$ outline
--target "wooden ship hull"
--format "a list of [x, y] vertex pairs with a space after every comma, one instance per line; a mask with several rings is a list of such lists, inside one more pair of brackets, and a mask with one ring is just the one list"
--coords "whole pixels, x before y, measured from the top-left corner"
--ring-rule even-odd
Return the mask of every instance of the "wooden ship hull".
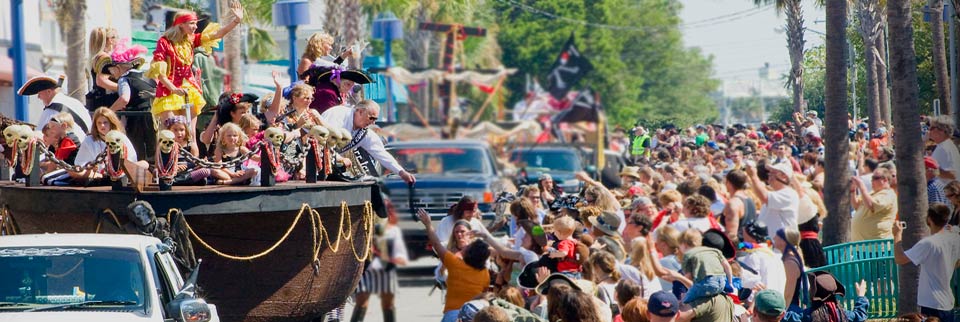
[[166, 217], [170, 208], [183, 211], [196, 257], [203, 260], [199, 277], [200, 295], [216, 305], [222, 321], [310, 321], [341, 305], [354, 290], [362, 273], [365, 257], [369, 252], [374, 220], [386, 217], [378, 186], [372, 183], [351, 183], [325, 182], [310, 184], [287, 182], [271, 187], [240, 187], [232, 186], [176, 187], [171, 191], [111, 191], [110, 187], [25, 187], [19, 184], [0, 183], [0, 204], [3, 208], [0, 226], [5, 234], [50, 233], [138, 233], [126, 214], [126, 206], [136, 200], [146, 201], [153, 207], [158, 217]]

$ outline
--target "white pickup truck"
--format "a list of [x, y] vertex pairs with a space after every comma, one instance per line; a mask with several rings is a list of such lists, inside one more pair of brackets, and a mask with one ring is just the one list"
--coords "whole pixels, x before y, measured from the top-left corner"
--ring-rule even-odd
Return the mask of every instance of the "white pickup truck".
[[170, 253], [171, 247], [152, 237], [137, 235], [105, 234], [39, 234], [35, 235], [0, 236], [0, 321], [163, 321], [196, 322], [219, 321], [216, 307], [195, 296], [197, 268], [185, 282]]

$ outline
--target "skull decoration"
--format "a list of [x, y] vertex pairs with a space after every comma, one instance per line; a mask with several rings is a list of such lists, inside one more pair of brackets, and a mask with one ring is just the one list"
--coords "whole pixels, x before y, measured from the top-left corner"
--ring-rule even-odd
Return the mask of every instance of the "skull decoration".
[[336, 147], [341, 138], [342, 133], [339, 128], [330, 128], [329, 131], [329, 136], [327, 140], [326, 141], [326, 146], [330, 148]]
[[330, 131], [325, 127], [320, 125], [316, 125], [311, 127], [308, 135], [322, 145], [329, 139]]
[[21, 152], [27, 149], [28, 145], [36, 141], [36, 138], [42, 138], [42, 136], [38, 136], [35, 131], [31, 130], [30, 128], [25, 126], [21, 126], [20, 130], [18, 132], [17, 147]]
[[173, 132], [169, 130], [161, 130], [158, 134], [158, 147], [162, 153], [172, 153], [175, 143], [175, 136]]
[[276, 147], [280, 147], [284, 140], [284, 134], [282, 130], [278, 128], [274, 127], [270, 127], [265, 131], [264, 135], [266, 139]]
[[349, 144], [352, 139], [352, 136], [348, 129], [342, 128], [341, 128], [337, 130], [341, 131], [340, 132], [340, 137], [337, 144], [340, 149], [341, 147], [341, 149], [345, 147]]
[[23, 126], [18, 124], [10, 125], [3, 130], [3, 135], [7, 146], [11, 148], [15, 147], [19, 138], [19, 132], [22, 130]]
[[108, 152], [111, 154], [120, 154], [123, 150], [125, 143], [125, 136], [122, 132], [115, 130], [110, 130], [106, 135], [104, 140], [106, 143]]

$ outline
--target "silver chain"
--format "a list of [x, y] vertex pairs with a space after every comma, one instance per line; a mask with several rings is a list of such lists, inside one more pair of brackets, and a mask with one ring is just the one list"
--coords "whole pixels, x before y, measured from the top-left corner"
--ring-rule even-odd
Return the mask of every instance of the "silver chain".
[[95, 159], [81, 166], [73, 165], [57, 158], [54, 152], [49, 150], [43, 142], [37, 142], [38, 148], [42, 149], [47, 161], [53, 162], [57, 168], [76, 173], [92, 170], [104, 163], [108, 154], [106, 150], [102, 151]]
[[260, 142], [254, 148], [254, 149], [234, 160], [223, 162], [214, 162], [205, 160], [192, 155], [186, 146], [181, 148], [181, 155], [188, 161], [195, 164], [199, 168], [209, 168], [214, 169], [229, 168], [233, 168], [250, 159], [254, 155], [260, 152], [260, 148], [266, 143]]

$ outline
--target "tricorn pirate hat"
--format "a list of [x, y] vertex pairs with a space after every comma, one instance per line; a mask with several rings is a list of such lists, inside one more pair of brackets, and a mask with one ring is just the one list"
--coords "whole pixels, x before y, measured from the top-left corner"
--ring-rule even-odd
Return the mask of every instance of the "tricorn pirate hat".
[[18, 94], [24, 96], [36, 95], [41, 91], [48, 89], [57, 88], [61, 86], [64, 79], [64, 75], [61, 75], [58, 80], [48, 76], [38, 76], [30, 79], [18, 90]]

